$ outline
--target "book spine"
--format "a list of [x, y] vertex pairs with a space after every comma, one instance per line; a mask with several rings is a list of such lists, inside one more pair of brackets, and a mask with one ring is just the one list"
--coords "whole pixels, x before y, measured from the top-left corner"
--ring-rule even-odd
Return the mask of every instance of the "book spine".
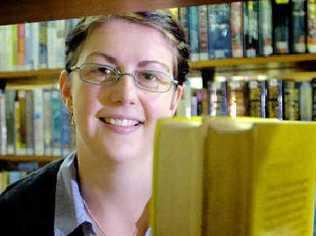
[[232, 80], [228, 82], [228, 87], [227, 91], [228, 95], [228, 111], [229, 115], [233, 117], [240, 116], [246, 116], [247, 114], [247, 91], [245, 81], [239, 80]]
[[283, 96], [282, 92], [283, 90], [283, 82], [282, 80], [272, 79], [272, 78], [267, 81], [267, 90], [268, 94], [267, 105], [268, 109], [267, 110], [267, 114], [269, 118], [274, 118], [283, 119]]
[[26, 153], [26, 121], [25, 117], [26, 109], [26, 94], [24, 90], [21, 90], [17, 91], [17, 101], [15, 101], [19, 104], [16, 104], [16, 128], [17, 126], [16, 133], [17, 131], [16, 138], [16, 151], [18, 155], [25, 155]]
[[265, 81], [251, 80], [248, 82], [249, 108], [249, 115], [252, 117], [258, 117], [265, 118], [266, 116], [266, 98], [267, 100], [266, 93], [266, 85]]
[[[32, 43], [32, 53], [31, 51], [32, 57], [32, 68], [34, 69], [38, 69], [39, 67], [40, 61], [39, 63], [40, 47], [40, 23], [32, 23], [32, 28], [31, 32], [32, 36], [31, 35], [32, 40], [31, 45]], [[43, 49], [44, 51], [44, 48]]]
[[25, 23], [25, 50], [24, 61], [24, 65], [26, 69], [31, 69], [33, 68], [32, 63], [33, 65], [32, 59], [33, 61], [32, 56], [33, 58], [32, 51], [33, 44], [32, 39], [32, 23]]
[[34, 137], [34, 151], [35, 155], [40, 155], [38, 156], [44, 155], [44, 135], [43, 131], [44, 127], [44, 123], [43, 118], [44, 120], [43, 109], [43, 93], [42, 89], [34, 89], [33, 92], [33, 112], [34, 110], [33, 117]]
[[243, 1], [244, 7], [244, 40], [245, 56], [248, 57], [256, 57], [258, 54], [258, 39], [259, 35], [258, 32], [258, 2], [256, 1], [245, 1], [244, 3]]
[[231, 43], [230, 18], [230, 4], [224, 3], [225, 4], [212, 5], [208, 5], [208, 42], [209, 58], [213, 59], [214, 58], [227, 58], [231, 57], [232, 51], [231, 47]]
[[307, 0], [307, 46], [308, 52], [313, 53], [315, 53], [316, 51], [316, 0]]
[[312, 120], [312, 89], [310, 81], [305, 81], [301, 83], [300, 92], [300, 100], [299, 98], [300, 104], [300, 118], [301, 120], [310, 121]]
[[71, 125], [69, 112], [64, 104], [62, 104], [61, 107], [61, 149], [61, 155], [64, 156], [65, 156], [71, 152], [72, 144], [72, 138]]
[[198, 7], [196, 6], [192, 6], [188, 8], [189, 12], [188, 14], [189, 34], [189, 42], [191, 50], [191, 60], [194, 61], [198, 61], [199, 59], [199, 16]]
[[15, 154], [15, 103], [16, 91], [14, 90], [6, 90], [5, 93], [5, 99], [6, 103], [5, 107], [6, 113], [7, 136], [7, 154]]
[[61, 106], [62, 104], [59, 91], [54, 89], [51, 93], [51, 123], [52, 143], [52, 154], [55, 156], [61, 156], [61, 129], [62, 125], [61, 118]]
[[237, 58], [243, 57], [243, 50], [244, 52], [243, 45], [243, 6], [242, 2], [232, 2], [231, 5], [231, 14], [230, 19], [231, 33], [232, 53], [232, 57]]
[[225, 80], [215, 80], [213, 81], [209, 81], [208, 87], [209, 93], [208, 91], [209, 97], [209, 115], [212, 116], [226, 116], [228, 115], [227, 96], [227, 81]]
[[19, 69], [23, 69], [25, 65], [25, 24], [18, 24], [17, 27], [18, 36], [17, 41], [17, 68]]
[[44, 89], [43, 92], [43, 105], [44, 103], [43, 112], [43, 118], [44, 116], [43, 122], [44, 128], [43, 132], [44, 138], [44, 154], [47, 155], [51, 155], [52, 153], [51, 142], [52, 144], [51, 138], [52, 134], [51, 133], [51, 105], [50, 107], [51, 101], [50, 102], [51, 96], [51, 91], [47, 89]]
[[290, 44], [289, 40], [290, 36], [289, 37], [290, 17], [291, 14], [290, 9], [290, 5], [289, 0], [280, 1], [278, 0], [273, 0], [273, 30], [274, 28], [273, 36], [274, 38], [273, 42], [274, 54], [284, 54], [289, 53], [290, 49], [289, 46]]
[[[179, 10], [179, 21], [180, 23], [183, 28], [185, 36], [186, 42], [190, 43], [189, 42], [189, 32], [188, 13], [189, 11], [187, 7], [181, 7]], [[71, 27], [67, 25], [69, 25], [69, 21], [67, 21], [66, 26], [66, 30], [67, 32], [67, 28]]]
[[47, 34], [47, 22], [40, 22], [39, 25], [39, 68], [47, 68], [48, 64], [48, 48], [47, 41], [48, 43]]
[[34, 135], [33, 120], [33, 92], [32, 90], [28, 90], [27, 92], [26, 90], [26, 111], [25, 115], [26, 123], [26, 154], [29, 155], [34, 155], [34, 138], [33, 133]]
[[198, 7], [199, 11], [199, 44], [200, 56], [200, 60], [207, 60], [208, 58], [208, 32], [207, 34], [208, 29], [207, 10], [207, 5], [203, 5]]
[[271, 0], [262, 0], [258, 1], [258, 23], [259, 31], [258, 29], [259, 37], [259, 46], [258, 44], [259, 50], [259, 55], [265, 56], [269, 56], [273, 53], [272, 40], [273, 31], [272, 14], [272, 5]]
[[7, 66], [7, 61], [6, 52], [5, 48], [7, 47], [6, 42], [6, 27], [4, 26], [0, 26], [0, 38], [3, 40], [0, 40], [0, 49], [1, 47], [0, 54], [0, 71], [2, 71], [6, 70]]
[[312, 94], [312, 120], [315, 121], [316, 119], [316, 78], [314, 78], [311, 80]]
[[291, 0], [291, 26], [290, 30], [291, 34], [290, 40], [291, 38], [291, 51], [294, 53], [305, 53], [306, 51], [306, 0]]
[[55, 67], [59, 68], [63, 68], [65, 64], [65, 40], [66, 36], [65, 33], [66, 29], [65, 24], [65, 20], [59, 20], [57, 21], [56, 22], [56, 44], [55, 42], [56, 48], [55, 52], [56, 56]]
[[7, 153], [7, 132], [5, 112], [6, 111], [5, 102], [5, 94], [3, 90], [0, 90], [0, 140], [0, 154], [2, 155], [6, 155]]
[[283, 82], [283, 87], [284, 107], [284, 119], [287, 120], [300, 120], [299, 100], [300, 95], [299, 92], [299, 87], [300, 83], [295, 81], [287, 80]]

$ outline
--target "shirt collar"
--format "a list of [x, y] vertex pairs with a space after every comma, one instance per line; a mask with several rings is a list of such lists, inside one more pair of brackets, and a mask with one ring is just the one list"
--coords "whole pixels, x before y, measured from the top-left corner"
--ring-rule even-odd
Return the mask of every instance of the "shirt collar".
[[57, 174], [56, 190], [55, 201], [55, 213], [54, 220], [55, 218], [54, 228], [55, 232], [61, 232], [64, 236], [69, 234], [82, 224], [89, 223], [92, 231], [96, 232], [93, 229], [93, 222], [86, 211], [84, 205], [84, 200], [81, 195], [78, 180], [77, 181], [76, 157], [75, 153], [71, 153], [66, 157], [61, 166]]

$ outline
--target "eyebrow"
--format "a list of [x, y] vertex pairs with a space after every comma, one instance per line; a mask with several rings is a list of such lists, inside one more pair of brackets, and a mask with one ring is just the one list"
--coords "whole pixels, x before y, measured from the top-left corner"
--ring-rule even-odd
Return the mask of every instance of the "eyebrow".
[[100, 56], [107, 60], [109, 62], [113, 64], [117, 65], [118, 63], [115, 57], [113, 57], [105, 53], [97, 52], [93, 52], [91, 53], [86, 57], [89, 58], [96, 56]]
[[[109, 62], [115, 65], [117, 65], [119, 64], [116, 58], [109, 55], [105, 53], [99, 52], [92, 52], [86, 57], [89, 58], [96, 56], [100, 56]], [[137, 66], [140, 67], [144, 67], [151, 64], [157, 64], [161, 66], [167, 70], [167, 72], [170, 72], [170, 70], [168, 66], [164, 63], [154, 60], [147, 60], [139, 62]]]

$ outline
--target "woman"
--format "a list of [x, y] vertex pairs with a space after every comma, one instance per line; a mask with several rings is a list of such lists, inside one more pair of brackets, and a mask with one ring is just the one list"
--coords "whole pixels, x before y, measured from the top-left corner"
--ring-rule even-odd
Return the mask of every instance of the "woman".
[[182, 83], [188, 70], [187, 62], [189, 55], [183, 33], [169, 14], [161, 11], [149, 12], [93, 17], [83, 19], [69, 35], [66, 42], [66, 70], [61, 73], [60, 86], [62, 97], [72, 117], [76, 135], [76, 151], [61, 161], [49, 165], [9, 188], [0, 198], [0, 222], [5, 222], [4, 228], [12, 235], [111, 235], [144, 235], [148, 227], [147, 223], [146, 206], [151, 196], [153, 140], [157, 118], [173, 116], [182, 93]]

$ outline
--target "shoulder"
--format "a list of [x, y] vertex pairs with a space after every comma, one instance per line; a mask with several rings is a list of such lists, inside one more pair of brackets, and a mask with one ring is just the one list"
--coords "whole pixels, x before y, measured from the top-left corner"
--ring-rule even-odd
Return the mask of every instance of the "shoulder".
[[49, 222], [53, 223], [55, 191], [56, 185], [56, 179], [59, 168], [63, 160], [58, 160], [47, 165], [34, 172], [33, 173], [10, 186], [0, 195], [0, 224], [7, 226], [4, 228], [19, 227], [19, 232], [25, 232], [32, 224], [44, 227], [44, 228], [49, 226]]

